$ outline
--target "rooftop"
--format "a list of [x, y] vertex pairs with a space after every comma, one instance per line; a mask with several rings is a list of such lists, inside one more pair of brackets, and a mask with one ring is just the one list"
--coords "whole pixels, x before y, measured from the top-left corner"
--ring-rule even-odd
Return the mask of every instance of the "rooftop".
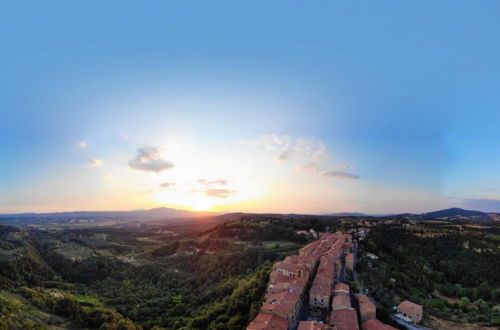
[[383, 323], [377, 319], [372, 319], [367, 321], [362, 324], [362, 330], [397, 330], [397, 329], [384, 323]]
[[331, 306], [333, 309], [350, 308], [351, 306], [351, 302], [350, 298], [348, 294], [344, 294], [340, 293], [342, 294], [337, 294], [333, 297]]
[[261, 330], [274, 329], [278, 330], [282, 329], [284, 330], [288, 329], [288, 321], [281, 317], [274, 314], [260, 312], [252, 321], [247, 327], [247, 330]]
[[340, 310], [336, 310], [332, 311], [330, 315], [330, 319], [329, 324], [334, 325], [336, 330], [358, 330], [359, 328], [356, 310], [354, 309], [342, 309]]
[[421, 313], [423, 308], [421, 307], [423, 306], [419, 305], [407, 300], [405, 300], [398, 305], [398, 310], [406, 314], [411, 315], [415, 315], [419, 312]]
[[332, 285], [333, 281], [331, 277], [326, 276], [320, 273], [318, 273], [315, 278], [312, 285], [310, 290], [310, 294], [315, 295], [326, 296], [330, 296], [332, 291]]
[[260, 311], [273, 312], [284, 317], [288, 317], [292, 312], [300, 299], [300, 293], [285, 291], [278, 293], [271, 293], [266, 295], [263, 303]]
[[340, 291], [344, 291], [348, 293], [349, 291], [349, 286], [347, 284], [343, 283], [336, 283], [335, 286], [334, 290], [335, 292]]
[[376, 307], [374, 303], [365, 295], [358, 295], [358, 299], [360, 307], [360, 311], [366, 310], [369, 309], [376, 309]]

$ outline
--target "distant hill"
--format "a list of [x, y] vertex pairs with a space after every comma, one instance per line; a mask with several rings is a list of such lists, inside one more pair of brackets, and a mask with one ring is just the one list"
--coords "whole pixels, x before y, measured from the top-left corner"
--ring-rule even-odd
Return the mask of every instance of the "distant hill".
[[455, 220], [457, 221], [462, 220], [466, 221], [470, 220], [475, 221], [500, 221], [500, 214], [496, 213], [489, 213], [473, 210], [468, 210], [460, 208], [449, 208], [446, 209], [429, 212], [418, 214], [407, 213], [395, 215], [395, 217], [415, 218], [420, 219], [438, 219]]
[[91, 222], [114, 221], [131, 221], [154, 220], [160, 220], [204, 217], [217, 215], [217, 213], [205, 212], [197, 212], [163, 207], [146, 210], [118, 211], [82, 211], [66, 212], [44, 213], [0, 214], [0, 223], [21, 225], [24, 224], [30, 224], [56, 222], [69, 222], [76, 223]]
[[347, 216], [362, 217], [371, 216], [366, 214], [357, 212], [340, 212], [336, 213], [332, 213], [324, 214], [322, 215], [331, 216]]
[[487, 217], [489, 213], [485, 213], [480, 211], [471, 210], [467, 210], [459, 208], [450, 208], [448, 209], [441, 210], [420, 214], [425, 218], [438, 218], [461, 217]]

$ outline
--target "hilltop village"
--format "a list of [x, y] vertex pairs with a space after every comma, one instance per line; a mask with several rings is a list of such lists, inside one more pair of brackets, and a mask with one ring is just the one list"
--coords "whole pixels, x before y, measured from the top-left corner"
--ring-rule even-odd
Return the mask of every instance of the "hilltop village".
[[[376, 306], [366, 295], [360, 294], [354, 295], [344, 281], [345, 267], [353, 272], [357, 248], [356, 244], [352, 239], [352, 234], [334, 233], [321, 233], [318, 239], [300, 249], [298, 255], [292, 255], [273, 265], [267, 291], [259, 313], [247, 327], [247, 330], [282, 329], [316, 330], [323, 329], [352, 330], [358, 329], [369, 330], [389, 330], [394, 328], [376, 319]], [[411, 302], [407, 302], [402, 308], [415, 309]], [[417, 311], [420, 318], [422, 313], [421, 309]]]

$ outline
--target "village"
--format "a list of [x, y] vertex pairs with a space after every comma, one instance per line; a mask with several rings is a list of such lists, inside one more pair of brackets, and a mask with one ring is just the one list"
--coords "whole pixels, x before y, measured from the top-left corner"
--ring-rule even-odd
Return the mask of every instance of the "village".
[[[357, 242], [353, 238], [362, 240], [370, 229], [359, 232], [350, 231], [346, 234], [340, 232], [330, 233], [312, 233], [318, 239], [301, 248], [297, 255], [292, 255], [273, 265], [266, 294], [259, 313], [247, 327], [247, 330], [281, 329], [316, 330], [390, 330], [395, 328], [378, 320], [376, 313], [376, 304], [365, 294], [354, 292], [345, 281], [346, 270], [353, 272], [357, 256]], [[419, 329], [413, 325], [421, 321], [423, 311], [422, 306], [406, 300], [397, 305], [393, 319], [402, 325], [414, 329]]]

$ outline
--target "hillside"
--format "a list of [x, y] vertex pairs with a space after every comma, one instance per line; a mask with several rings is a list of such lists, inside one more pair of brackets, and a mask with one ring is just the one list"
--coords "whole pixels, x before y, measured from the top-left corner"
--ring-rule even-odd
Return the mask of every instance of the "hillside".
[[212, 216], [216, 216], [216, 213], [206, 212], [196, 212], [163, 207], [146, 210], [118, 211], [81, 211], [67, 212], [45, 213], [31, 213], [9, 214], [0, 214], [0, 223], [15, 225], [37, 224], [58, 223], [99, 223], [112, 221], [113, 222], [149, 221], [154, 220], [177, 219], [186, 219]]
[[[1, 312], [0, 325], [22, 324], [21, 328], [33, 325], [39, 328], [57, 326], [64, 328], [114, 328], [119, 324], [127, 324], [130, 329], [141, 327], [148, 329], [158, 326], [170, 329], [199, 329], [203, 328], [224, 329], [231, 323], [231, 329], [243, 329], [258, 311], [267, 281], [268, 271], [272, 263], [298, 250], [309, 238], [296, 234], [296, 229], [308, 229], [314, 224], [322, 226], [315, 217], [307, 217], [254, 216], [234, 214], [210, 218], [214, 222], [197, 221], [166, 223], [162, 221], [126, 227], [109, 226], [89, 227], [17, 227], [0, 225], [0, 300], [8, 302]], [[33, 310], [34, 316], [23, 316], [27, 310]], [[29, 320], [29, 325], [18, 322]]]

